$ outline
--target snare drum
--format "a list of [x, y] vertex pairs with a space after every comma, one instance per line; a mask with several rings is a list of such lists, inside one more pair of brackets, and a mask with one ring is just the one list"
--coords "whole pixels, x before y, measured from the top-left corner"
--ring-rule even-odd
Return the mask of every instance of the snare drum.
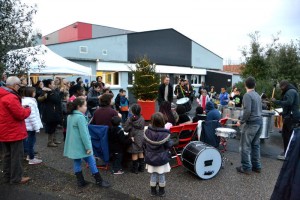
[[184, 98], [178, 99], [176, 103], [177, 105], [181, 105], [185, 106], [186, 110], [186, 112], [189, 112], [191, 110], [191, 106], [189, 98], [185, 97]]
[[182, 162], [184, 166], [185, 167], [190, 171], [199, 177], [203, 179], [210, 179], [217, 175], [221, 167], [222, 161], [221, 155], [219, 151], [215, 148], [205, 143], [198, 141], [193, 141], [195, 142], [191, 142], [183, 149], [182, 154]]
[[234, 138], [236, 135], [236, 130], [229, 128], [221, 128], [223, 127], [215, 129], [216, 131], [216, 133], [215, 134], [220, 137], [229, 138]]

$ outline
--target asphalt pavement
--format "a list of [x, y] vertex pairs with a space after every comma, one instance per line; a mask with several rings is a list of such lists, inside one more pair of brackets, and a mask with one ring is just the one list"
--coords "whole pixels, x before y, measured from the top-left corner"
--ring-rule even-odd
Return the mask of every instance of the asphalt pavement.
[[[19, 199], [36, 199], [151, 199], [149, 192], [150, 187], [149, 182], [150, 174], [146, 172], [137, 174], [130, 174], [129, 169], [125, 169], [125, 174], [121, 175], [113, 175], [108, 171], [101, 170], [102, 177], [113, 185], [111, 189], [104, 189], [96, 187], [88, 169], [83, 165], [85, 178], [92, 183], [86, 189], [78, 189], [76, 185], [76, 179], [73, 173], [72, 160], [63, 157], [63, 144], [60, 144], [58, 148], [50, 148], [46, 147], [47, 139], [47, 135], [42, 132], [37, 137], [36, 149], [44, 161], [42, 165], [36, 166], [29, 166], [25, 163], [25, 172], [34, 179], [26, 185], [7, 185], [2, 183], [0, 186], [0, 199]], [[186, 199], [190, 200], [197, 199], [223, 199], [230, 200], [241, 199], [245, 200], [262, 199], [269, 199], [271, 195], [281, 167], [284, 162], [276, 160], [276, 156], [282, 151], [282, 142], [279, 130], [275, 128], [269, 139], [264, 140], [261, 144], [262, 163], [263, 167], [262, 173], [253, 173], [250, 175], [238, 174], [234, 168], [240, 165], [239, 144], [239, 139], [228, 139], [228, 150], [224, 155], [229, 160], [214, 178], [207, 180], [202, 180], [183, 167], [173, 168], [170, 173], [166, 174], [167, 185], [166, 190], [167, 195], [165, 199]], [[62, 130], [58, 130], [58, 136], [62, 140]], [[194, 112], [190, 111], [190, 115], [193, 116]], [[194, 103], [193, 108], [197, 107]]]

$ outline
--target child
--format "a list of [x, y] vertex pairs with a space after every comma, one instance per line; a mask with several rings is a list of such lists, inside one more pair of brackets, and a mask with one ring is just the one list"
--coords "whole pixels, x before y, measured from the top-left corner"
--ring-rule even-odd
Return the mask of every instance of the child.
[[67, 119], [67, 103], [69, 100], [69, 94], [68, 92], [64, 92], [63, 95], [62, 106], [63, 122], [63, 130], [64, 142], [66, 137]]
[[236, 88], [234, 93], [233, 100], [233, 101], [235, 105], [235, 107], [237, 107], [241, 108], [242, 106], [242, 96], [240, 94], [240, 90], [237, 88]]
[[122, 164], [121, 166], [123, 155], [123, 151], [124, 147], [129, 145], [132, 144], [132, 139], [130, 139], [124, 135], [124, 131], [123, 130], [120, 126], [121, 120], [121, 118], [117, 116], [114, 116], [111, 121], [112, 125], [112, 127], [110, 127], [108, 136], [109, 138], [109, 142], [110, 152], [112, 155], [113, 159], [112, 166], [112, 170], [113, 174], [117, 175], [122, 174], [124, 173], [122, 169]]
[[74, 160], [74, 169], [77, 180], [78, 187], [83, 187], [87, 184], [84, 179], [82, 172], [81, 165], [82, 159], [87, 162], [97, 185], [103, 187], [109, 187], [110, 185], [109, 183], [103, 180], [97, 168], [92, 148], [91, 138], [89, 134], [87, 124], [87, 120], [84, 114], [87, 110], [87, 104], [84, 98], [76, 98], [73, 102], [69, 102], [67, 105], [69, 115], [67, 121], [67, 131], [65, 144], [64, 149], [64, 156]]
[[139, 172], [137, 171], [143, 172], [145, 168], [145, 164], [144, 160], [143, 149], [142, 145], [143, 143], [144, 128], [145, 122], [144, 118], [141, 115], [141, 107], [137, 104], [133, 104], [131, 108], [132, 116], [128, 118], [124, 126], [124, 130], [125, 132], [129, 132], [129, 137], [133, 138], [133, 142], [130, 147], [129, 146], [128, 152], [132, 154], [132, 159], [133, 163], [131, 172], [136, 174]]
[[85, 99], [86, 97], [85, 98], [84, 93], [85, 91], [83, 87], [79, 85], [75, 85], [74, 88], [74, 93], [69, 99], [70, 102], [73, 102], [77, 97], [81, 97]]
[[[146, 168], [147, 168], [149, 173], [151, 173], [150, 183], [151, 191], [151, 196], [156, 196], [165, 197], [165, 188], [166, 184], [165, 177], [165, 173], [170, 172], [171, 169], [169, 164], [170, 158], [169, 151], [172, 145], [170, 138], [170, 132], [164, 128], [165, 123], [164, 118], [162, 114], [158, 112], [152, 115], [151, 119], [151, 123], [145, 133], [144, 138], [144, 144]], [[159, 187], [159, 191], [157, 194], [157, 188], [156, 190], [157, 184]]]
[[31, 113], [29, 117], [25, 119], [26, 127], [28, 135], [27, 143], [28, 145], [28, 151], [29, 163], [30, 165], [39, 164], [43, 161], [34, 157], [34, 147], [36, 140], [36, 133], [40, 132], [40, 129], [43, 128], [42, 121], [41, 123], [40, 115], [35, 97], [36, 93], [36, 89], [33, 87], [26, 87], [24, 91], [24, 98], [22, 98], [22, 105], [25, 106], [29, 106], [31, 109]]
[[204, 109], [202, 110], [206, 110], [206, 104], [209, 100], [210, 102], [210, 99], [208, 95], [207, 96], [207, 92], [206, 90], [202, 90], [202, 94], [201, 95], [197, 101], [199, 105], [200, 106]]
[[205, 115], [202, 107], [200, 106], [199, 105], [196, 109], [195, 117], [193, 119], [193, 123], [198, 122], [200, 120], [205, 121], [206, 119], [206, 115]]
[[120, 113], [122, 116], [122, 123], [125, 123], [128, 117], [129, 106], [129, 102], [127, 98], [126, 97], [126, 92], [127, 91], [123, 90], [120, 96], [120, 103], [119, 110], [120, 108]]

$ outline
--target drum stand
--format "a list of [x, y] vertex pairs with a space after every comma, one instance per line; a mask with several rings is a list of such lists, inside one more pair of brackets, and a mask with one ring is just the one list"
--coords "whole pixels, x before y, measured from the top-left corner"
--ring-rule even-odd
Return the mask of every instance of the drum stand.
[[225, 167], [225, 163], [228, 162], [231, 164], [229, 165], [233, 165], [233, 164], [225, 155], [226, 150], [227, 152], [227, 138], [223, 137], [220, 137], [220, 143], [223, 148], [224, 149], [220, 150], [220, 152], [222, 159], [222, 164], [221, 166], [223, 170]]

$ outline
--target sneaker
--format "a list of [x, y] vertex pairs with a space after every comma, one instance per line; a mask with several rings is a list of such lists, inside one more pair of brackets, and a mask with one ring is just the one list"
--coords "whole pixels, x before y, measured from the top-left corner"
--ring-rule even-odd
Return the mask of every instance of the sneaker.
[[29, 159], [29, 164], [32, 165], [38, 164], [42, 163], [42, 160], [35, 158], [30, 160]]
[[278, 161], [279, 160], [285, 160], [285, 154], [283, 153], [277, 156]]
[[245, 171], [241, 165], [240, 167], [236, 167], [237, 172], [247, 174], [245, 175], [249, 175], [252, 173], [250, 171], [246, 170]]
[[120, 170], [119, 171], [112, 173], [115, 175], [119, 175], [124, 174], [124, 172]]

